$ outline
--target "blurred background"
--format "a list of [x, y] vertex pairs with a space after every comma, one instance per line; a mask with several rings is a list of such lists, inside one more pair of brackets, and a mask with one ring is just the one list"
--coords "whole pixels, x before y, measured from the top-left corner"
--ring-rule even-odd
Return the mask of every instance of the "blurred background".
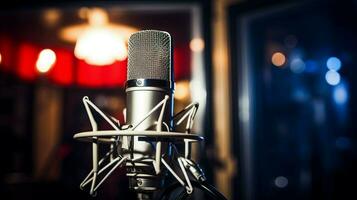
[[[14, 1], [10, 4], [2, 1], [0, 8], [0, 125], [2, 137], [0, 149], [2, 161], [0, 165], [0, 193], [4, 199], [36, 199], [43, 198], [60, 199], [67, 198], [86, 199], [91, 198], [88, 193], [79, 189], [79, 184], [91, 169], [91, 144], [73, 140], [73, 134], [91, 129], [82, 101], [83, 96], [88, 96], [96, 105], [107, 113], [123, 121], [122, 111], [125, 107], [125, 90], [128, 37], [134, 32], [145, 29], [155, 29], [169, 32], [174, 40], [174, 61], [176, 85], [175, 98], [175, 113], [193, 101], [199, 101], [200, 107], [193, 131], [205, 137], [205, 142], [194, 147], [194, 157], [204, 170], [210, 183], [214, 185], [229, 199], [356, 199], [357, 161], [357, 108], [353, 103], [357, 97], [357, 38], [357, 0], [293, 1], [272, 0], [150, 1]], [[99, 191], [97, 199], [129, 199], [134, 196], [129, 190], [124, 170], [118, 169], [105, 183]], [[100, 128], [107, 129], [105, 122], [99, 124]]]

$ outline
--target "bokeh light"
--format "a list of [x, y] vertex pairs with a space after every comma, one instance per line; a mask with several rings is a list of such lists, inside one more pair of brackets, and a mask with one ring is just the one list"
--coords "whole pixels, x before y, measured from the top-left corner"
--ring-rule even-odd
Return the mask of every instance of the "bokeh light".
[[285, 63], [286, 62], [286, 58], [284, 54], [280, 52], [275, 52], [272, 56], [271, 60], [272, 64], [278, 67], [282, 67]]
[[88, 64], [100, 66], [113, 64], [116, 60], [122, 61], [127, 58], [127, 50], [125, 42], [125, 38], [123, 34], [119, 34], [113, 27], [109, 22], [108, 13], [104, 9], [98, 8], [93, 8], [87, 14], [88, 21], [90, 26], [86, 28], [81, 33], [78, 37], [76, 42], [75, 49], [74, 53], [76, 57], [80, 59], [84, 59]]
[[348, 92], [344, 84], [341, 84], [337, 85], [334, 89], [333, 94], [333, 98], [336, 103], [341, 105], [346, 103], [348, 99]]
[[336, 57], [332, 57], [328, 58], [328, 59], [326, 63], [327, 67], [327, 68], [331, 70], [338, 71], [341, 67], [341, 63], [340, 59], [339, 59]]
[[178, 100], [188, 100], [190, 96], [190, 86], [188, 81], [180, 81], [176, 82], [176, 84], [174, 98]]
[[49, 9], [45, 10], [43, 15], [43, 19], [46, 25], [50, 26], [51, 27], [55, 26], [59, 23], [61, 15], [61, 11], [58, 9]]
[[328, 84], [332, 85], [336, 85], [339, 84], [341, 77], [340, 79], [340, 74], [337, 72], [333, 70], [330, 70], [326, 73], [325, 78]]
[[36, 67], [39, 72], [44, 73], [48, 72], [52, 66], [53, 66], [56, 61], [56, 56], [55, 52], [50, 49], [45, 49], [40, 52], [36, 63]]
[[90, 12], [88, 7], [82, 7], [78, 10], [78, 14], [79, 18], [84, 19], [86, 19], [88, 15], [89, 11]]
[[2, 56], [0, 52], [0, 65], [2, 61]]
[[276, 187], [280, 188], [284, 188], [288, 186], [288, 179], [286, 177], [282, 176], [279, 176], [275, 178], [274, 182]]
[[201, 38], [195, 38], [191, 40], [190, 43], [190, 49], [194, 52], [199, 52], [203, 51], [205, 45], [203, 39]]
[[319, 67], [318, 63], [314, 60], [308, 60], [305, 62], [305, 66], [306, 66], [304, 71], [308, 73], [314, 73], [319, 72]]
[[302, 73], [305, 69], [306, 66], [303, 60], [299, 58], [295, 58], [291, 61], [290, 66], [290, 68], [292, 72], [297, 73]]
[[75, 48], [75, 56], [80, 59], [84, 59], [88, 63], [94, 65], [106, 65], [114, 63], [117, 60], [121, 61], [126, 59], [127, 55], [127, 50], [124, 39], [119, 35], [109, 29], [98, 27], [91, 27], [86, 30], [78, 39]]

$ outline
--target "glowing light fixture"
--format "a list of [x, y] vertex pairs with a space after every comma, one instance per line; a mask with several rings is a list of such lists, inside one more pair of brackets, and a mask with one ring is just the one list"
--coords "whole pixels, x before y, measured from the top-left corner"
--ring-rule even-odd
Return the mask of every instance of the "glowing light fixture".
[[282, 67], [285, 63], [286, 62], [286, 58], [284, 54], [280, 52], [277, 52], [273, 54], [271, 60], [271, 61], [273, 64], [274, 65], [278, 67]]
[[2, 56], [0, 52], [0, 65], [2, 61]]
[[50, 49], [43, 49], [39, 54], [38, 58], [36, 62], [36, 67], [39, 72], [44, 73], [45, 73], [49, 71], [56, 61], [56, 56], [55, 52]]
[[60, 32], [60, 36], [65, 40], [73, 42], [76, 42], [74, 54], [77, 58], [85, 60], [88, 63], [94, 65], [108, 65], [113, 63], [117, 60], [125, 60], [127, 56], [126, 42], [131, 34], [137, 31], [137, 29], [131, 27], [109, 23], [108, 15], [105, 10], [98, 8], [91, 9], [85, 9], [79, 10], [82, 12], [81, 17], [87, 17], [89, 23], [80, 25], [71, 26], [64, 29]]
[[74, 53], [76, 57], [80, 59], [84, 59], [87, 63], [95, 65], [104, 65], [111, 64], [117, 60], [125, 60], [127, 56], [127, 51], [124, 39], [119, 36], [115, 33], [109, 30], [93, 27], [87, 29], [78, 39], [76, 44]]

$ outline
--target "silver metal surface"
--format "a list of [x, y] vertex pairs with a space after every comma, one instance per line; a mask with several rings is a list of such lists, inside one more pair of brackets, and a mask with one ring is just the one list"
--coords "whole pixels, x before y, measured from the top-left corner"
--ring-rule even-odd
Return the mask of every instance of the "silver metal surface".
[[[135, 162], [131, 163], [128, 162], [126, 166], [130, 175], [130, 187], [138, 191], [151, 191], [155, 188], [160, 188], [162, 183], [161, 174], [155, 174], [152, 163], [155, 161], [155, 151], [156, 141], [143, 141], [143, 137], [133, 136], [130, 141], [129, 150], [127, 154], [132, 159], [138, 159], [142, 157], [147, 157], [146, 161]], [[127, 95], [127, 108], [126, 124], [136, 124], [159, 103], [164, 99], [166, 95], [169, 95], [169, 91], [162, 90], [162, 88], [148, 87], [131, 87], [126, 89]], [[159, 110], [150, 115], [148, 118], [135, 128], [136, 131], [153, 130], [157, 130], [156, 124], [160, 114]], [[171, 97], [166, 105], [163, 118], [163, 122], [168, 126], [162, 126], [162, 131], [169, 131], [167, 128], [171, 129], [172, 105]], [[163, 143], [161, 147], [162, 150], [161, 155], [170, 153], [169, 151], [167, 143]], [[133, 171], [138, 174], [142, 176], [132, 176]], [[140, 166], [141, 171], [137, 172], [137, 166]], [[147, 176], [143, 178], [142, 174], [147, 174]]]
[[[191, 135], [191, 128], [198, 104], [193, 102], [173, 117], [171, 113], [172, 109], [172, 98], [168, 95], [164, 95], [164, 99], [160, 101], [151, 109], [134, 122], [119, 127], [120, 125], [119, 121], [110, 116], [110, 118], [105, 114], [94, 104], [86, 97], [82, 98], [92, 127], [92, 131], [83, 132], [75, 134], [74, 138], [78, 139], [82, 138], [88, 140], [92, 143], [92, 155], [93, 167], [87, 176], [80, 185], [81, 189], [90, 184], [90, 194], [95, 196], [98, 189], [101, 185], [117, 167], [120, 167], [124, 163], [129, 179], [129, 187], [134, 190], [139, 194], [146, 194], [142, 197], [151, 197], [153, 193], [162, 187], [166, 176], [169, 172], [186, 190], [189, 195], [193, 192], [193, 188], [187, 173], [188, 171], [198, 180], [204, 180], [204, 175], [199, 168], [193, 161], [186, 157], [179, 156], [178, 152], [176, 152], [177, 159], [164, 155], [168, 153], [166, 146], [171, 142], [162, 138], [183, 140], [186, 144], [190, 145], [193, 141], [203, 139], [199, 136]], [[98, 130], [96, 121], [93, 116], [92, 111], [89, 107], [93, 108], [101, 117], [111, 125], [114, 130]], [[134, 152], [133, 147], [135, 136], [144, 139], [136, 142], [143, 142], [150, 143], [151, 148], [148, 152], [140, 151]], [[172, 129], [166, 124], [171, 124], [171, 120], [178, 120], [175, 124], [180, 124], [187, 118], [186, 130], [185, 133], [177, 132], [168, 132]], [[99, 142], [103, 140], [106, 143], [110, 142], [110, 150], [106, 153], [104, 157], [100, 158], [98, 153], [99, 147]], [[176, 162], [180, 167], [180, 171], [184, 178], [173, 170], [171, 162]], [[147, 125], [141, 127], [150, 117], [156, 115], [158, 119], [151, 119], [153, 126]], [[161, 90], [154, 89], [143, 91], [157, 95], [155, 92], [164, 93], [170, 93]], [[142, 87], [132, 87], [127, 92], [140, 93]], [[128, 138], [132, 139], [131, 148], [126, 141]], [[185, 148], [185, 156], [189, 154], [190, 148]], [[165, 107], [170, 116], [165, 115]], [[100, 178], [101, 174], [105, 174], [103, 178]], [[136, 130], [138, 128], [146, 130]], [[117, 125], [111, 121], [117, 122]], [[169, 160], [166, 163], [165, 159]], [[157, 114], [158, 110], [160, 114]], [[163, 128], [166, 128], [166, 132]]]
[[140, 31], [131, 35], [128, 42], [128, 57], [127, 78], [128, 80], [137, 79], [154, 79], [165, 80], [170, 81], [171, 77], [171, 37], [169, 33], [163, 31], [151, 30], [143, 30], [145, 31]]
[[113, 143], [113, 136], [137, 136], [145, 138], [145, 137], [151, 139], [156, 139], [159, 141], [178, 141], [182, 142], [187, 141], [191, 143], [194, 142], [202, 141], [203, 137], [199, 135], [194, 134], [190, 134], [179, 132], [170, 132], [164, 131], [160, 132], [147, 130], [145, 131], [141, 131], [123, 130], [119, 131], [113, 130], [101, 130], [99, 131], [88, 131], [76, 133], [73, 138], [76, 139], [83, 140], [81, 141], [93, 142], [93, 137], [97, 137], [97, 141], [99, 142], [106, 143]]
[[[140, 87], [138, 91], [133, 88], [129, 88], [131, 89], [127, 91], [127, 124], [133, 124], [137, 122], [142, 119], [142, 117], [161, 101], [165, 98], [166, 92], [158, 90], [143, 90]], [[152, 146], [149, 142], [143, 141], [139, 141], [137, 136], [134, 137], [133, 149], [135, 153], [133, 158], [137, 158], [137, 156], [147, 155], [151, 155], [154, 151]], [[155, 123], [159, 116], [160, 112], [156, 112], [151, 115], [142, 123], [136, 128], [136, 131], [145, 130], [156, 130], [156, 125]], [[169, 101], [165, 111], [164, 117], [163, 121], [168, 125], [170, 124], [171, 109], [171, 102]], [[163, 130], [167, 129], [163, 126]]]
[[[137, 127], [134, 127], [136, 131], [144, 130], [171, 131], [173, 124], [171, 121], [173, 114], [173, 100], [172, 96], [173, 84], [173, 74], [171, 53], [171, 37], [169, 33], [163, 31], [151, 30], [144, 30], [131, 35], [128, 42], [127, 90], [126, 88], [127, 97], [126, 124], [136, 124], [148, 113], [165, 98], [170, 97], [165, 107], [163, 114], [162, 122], [157, 122], [160, 116], [160, 111], [154, 112]], [[136, 166], [140, 166], [141, 174], [154, 175], [154, 178], [129, 178], [130, 187], [138, 191], [146, 191], [160, 187], [161, 176], [160, 163], [160, 156], [169, 154], [168, 144], [160, 142], [144, 140], [142, 137], [134, 136], [129, 137], [129, 147], [127, 154], [132, 159], [139, 159], [145, 156], [149, 161], [134, 162], [127, 165], [128, 173], [136, 172]], [[169, 88], [152, 85], [157, 80], [167, 81]], [[135, 80], [136, 86], [130, 86], [129, 81]], [[144, 85], [146, 79], [152, 81], [147, 81], [148, 85]], [[162, 125], [157, 126], [157, 123]]]
[[[109, 117], [90, 101], [88, 97], [84, 97], [83, 101], [92, 126], [92, 131], [77, 133], [74, 138], [92, 142], [92, 154], [93, 168], [81, 184], [82, 190], [85, 186], [90, 185], [90, 194], [95, 195], [97, 190], [100, 186], [117, 167], [125, 166], [129, 180], [129, 188], [136, 190], [138, 199], [152, 199], [154, 192], [161, 187], [166, 175], [170, 174], [185, 188], [188, 194], [192, 194], [193, 188], [187, 172], [189, 172], [198, 180], [204, 180], [204, 175], [196, 164], [189, 159], [191, 142], [202, 141], [202, 137], [195, 135], [191, 135], [192, 124], [198, 107], [198, 103], [192, 103], [173, 117], [173, 100], [174, 82], [173, 78], [171, 37], [167, 32], [151, 30], [134, 33], [129, 40], [128, 66], [126, 87], [127, 99], [127, 107], [124, 112], [124, 122], [123, 126], [118, 120], [111, 116]], [[174, 145], [173, 139], [183, 141], [185, 145], [185, 157], [181, 157], [178, 151], [173, 152], [179, 157], [168, 155], [172, 152], [168, 147]], [[98, 130], [97, 123], [92, 114], [92, 109], [100, 115], [104, 120], [110, 124], [113, 130]], [[172, 132], [174, 125], [174, 117], [177, 121], [177, 126], [187, 120], [185, 133]], [[110, 144], [110, 150], [100, 160], [99, 143]], [[175, 172], [174, 168], [175, 164], [180, 166], [179, 173]]]

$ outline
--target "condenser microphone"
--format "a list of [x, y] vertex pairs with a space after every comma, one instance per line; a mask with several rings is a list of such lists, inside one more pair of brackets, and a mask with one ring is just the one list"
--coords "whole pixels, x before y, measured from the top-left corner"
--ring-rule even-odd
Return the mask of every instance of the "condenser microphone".
[[[198, 188], [213, 199], [226, 200], [220, 193], [207, 183], [203, 171], [191, 158], [191, 143], [202, 141], [203, 137], [191, 133], [194, 119], [199, 103], [193, 102], [173, 116], [173, 101], [174, 83], [172, 59], [172, 41], [169, 33], [155, 30], [146, 30], [135, 33], [130, 36], [128, 44], [128, 58], [126, 92], [126, 108], [124, 114], [125, 120], [124, 124], [100, 110], [87, 96], [82, 99], [92, 128], [92, 131], [86, 131], [75, 134], [74, 138], [92, 143], [92, 169], [80, 184], [80, 188], [90, 187], [90, 194], [95, 195], [97, 190], [103, 183], [119, 166], [127, 170], [126, 174], [129, 179], [129, 188], [135, 191], [139, 200], [150, 199], [167, 199], [172, 195], [176, 195], [180, 198], [194, 195], [194, 188]], [[97, 113], [113, 128], [110, 130], [99, 130], [93, 112]], [[103, 145], [109, 145], [109, 151], [101, 158], [99, 149]], [[185, 132], [178, 132], [174, 126], [186, 123]], [[183, 152], [175, 146], [179, 143], [184, 144]], [[165, 182], [170, 183], [165, 186]]]
[[[172, 131], [173, 125], [172, 119], [173, 117], [173, 95], [174, 87], [172, 59], [171, 37], [169, 33], [163, 31], [151, 30], [144, 30], [131, 35], [128, 42], [128, 64], [127, 69], [126, 96], [126, 124], [134, 124], [145, 118], [145, 115], [149, 112], [164, 99], [168, 98], [163, 115], [162, 124], [165, 126], [159, 127], [163, 131]], [[170, 150], [166, 142], [157, 146], [155, 141], [149, 141], [137, 136], [133, 136], [128, 143], [128, 153], [131, 159], [140, 160], [140, 162], [127, 162], [127, 166], [130, 188], [139, 191], [153, 191], [158, 189], [162, 183], [161, 175], [154, 172], [153, 165], [153, 160], [155, 156], [155, 151], [154, 147], [161, 148], [161, 153], [169, 156]], [[137, 131], [152, 130], [157, 130], [156, 124], [160, 114], [160, 110], [148, 116], [139, 126], [134, 128]]]

